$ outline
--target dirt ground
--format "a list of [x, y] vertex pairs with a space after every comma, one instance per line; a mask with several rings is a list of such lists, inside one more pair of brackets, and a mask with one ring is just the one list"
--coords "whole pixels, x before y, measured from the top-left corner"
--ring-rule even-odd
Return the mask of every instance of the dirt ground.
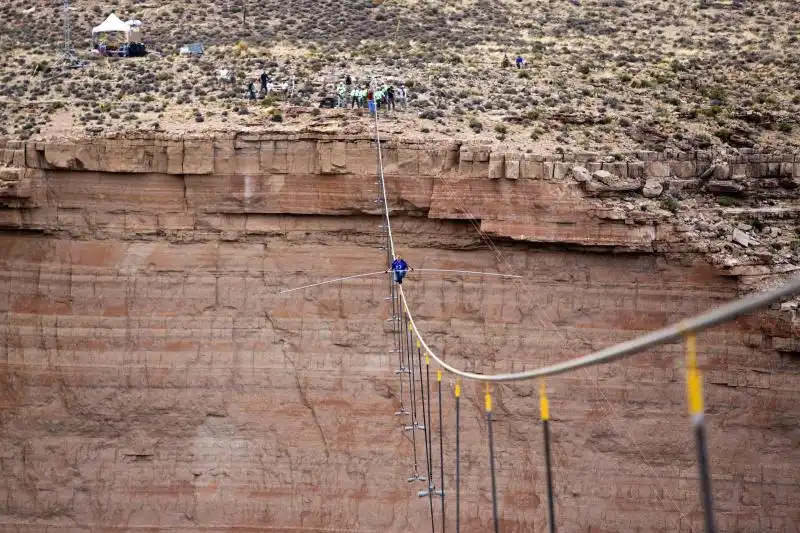
[[[800, 148], [800, 46], [800, 3], [786, 0], [744, 1], [741, 6], [726, 2], [631, 0], [562, 1], [558, 0], [430, 2], [405, 1], [340, 3], [299, 0], [248, 2], [246, 16], [231, 2], [194, 3], [182, 0], [154, 3], [123, 0], [115, 6], [120, 19], [141, 19], [149, 55], [142, 58], [101, 58], [91, 54], [91, 28], [104, 20], [113, 5], [75, 0], [71, 13], [75, 52], [87, 65], [76, 69], [63, 68], [59, 53], [63, 16], [55, 2], [10, 0], [0, 7], [0, 17], [11, 22], [0, 31], [0, 135], [18, 138], [72, 134], [102, 135], [125, 130], [150, 130], [174, 132], [224, 130], [367, 132], [373, 125], [364, 111], [320, 109], [320, 104], [349, 73], [359, 87], [370, 81], [395, 86], [405, 83], [409, 92], [408, 108], [386, 115], [381, 127], [386, 134], [415, 138], [454, 138], [509, 145], [536, 152], [573, 151], [681, 150], [755, 148], [792, 151]], [[246, 99], [246, 86], [264, 72], [277, 84], [296, 79], [293, 97], [260, 94], [256, 102]], [[201, 57], [178, 56], [180, 45], [202, 41], [206, 53]], [[221, 82], [218, 72], [224, 68], [236, 73], [236, 83]], [[519, 70], [513, 63], [518, 54], [526, 60]]]

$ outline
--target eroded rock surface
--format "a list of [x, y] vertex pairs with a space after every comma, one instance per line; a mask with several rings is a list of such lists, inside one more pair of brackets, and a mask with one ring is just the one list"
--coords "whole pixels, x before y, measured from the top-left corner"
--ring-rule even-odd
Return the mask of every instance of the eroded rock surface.
[[[367, 278], [281, 295], [283, 289], [384, 267], [374, 148], [367, 139], [237, 137], [221, 135], [213, 139], [155, 139], [66, 140], [58, 145], [5, 143], [2, 180], [19, 184], [0, 190], [0, 501], [0, 529], [19, 532], [160, 531], [236, 531], [246, 527], [281, 530], [423, 531], [429, 522], [427, 503], [405, 479], [412, 474], [412, 445], [396, 416], [400, 397], [384, 278]], [[413, 266], [521, 273], [522, 281], [415, 272], [405, 285], [415, 316], [431, 344], [456, 366], [490, 373], [548, 364], [623, 341], [796, 273], [797, 191], [767, 180], [798, 181], [798, 162], [762, 162], [732, 162], [751, 175], [747, 201], [766, 205], [719, 205], [704, 184], [711, 159], [680, 160], [649, 152], [608, 161], [591, 154], [544, 156], [494, 153], [490, 148], [453, 143], [406, 145], [386, 142], [384, 156], [396, 244]], [[668, 532], [702, 529], [693, 440], [685, 406], [680, 344], [675, 343], [622, 362], [548, 380], [551, 395], [559, 530]], [[698, 337], [705, 377], [715, 502], [720, 530], [786, 532], [800, 524], [798, 365], [800, 330], [796, 300], [707, 332]], [[496, 389], [496, 448], [503, 532], [541, 531], [547, 517], [535, 383], [519, 383]], [[466, 385], [462, 403], [462, 530], [487, 531], [492, 520], [480, 386]], [[604, 198], [590, 198], [573, 177], [575, 166], [642, 183], [658, 178], [675, 204], [631, 190]], [[450, 379], [444, 378], [446, 490], [453, 487], [454, 433]], [[448, 515], [452, 525], [454, 503], [449, 492]], [[746, 248], [733, 233], [749, 236]]]

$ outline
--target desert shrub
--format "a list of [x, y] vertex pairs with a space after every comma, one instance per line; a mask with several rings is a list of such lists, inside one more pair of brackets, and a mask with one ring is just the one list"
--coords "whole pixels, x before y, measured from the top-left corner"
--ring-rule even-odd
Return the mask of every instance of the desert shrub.
[[475, 118], [471, 118], [468, 125], [475, 133], [479, 133], [483, 130], [483, 125], [480, 121]]
[[669, 211], [673, 213], [677, 213], [680, 204], [676, 198], [672, 196], [666, 196], [660, 200], [660, 207], [665, 210]]
[[724, 142], [727, 143], [730, 141], [732, 134], [728, 129], [723, 128], [714, 132], [714, 136], [718, 138]]
[[724, 207], [728, 207], [739, 206], [740, 202], [738, 199], [726, 196], [720, 196], [715, 199], [717, 204]]

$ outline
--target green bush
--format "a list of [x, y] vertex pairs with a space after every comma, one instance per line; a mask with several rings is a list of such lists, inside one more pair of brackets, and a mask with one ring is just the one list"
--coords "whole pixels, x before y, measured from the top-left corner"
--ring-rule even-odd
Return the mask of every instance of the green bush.
[[479, 133], [483, 130], [483, 125], [480, 121], [475, 118], [471, 118], [468, 125], [475, 133]]
[[727, 143], [730, 141], [732, 133], [727, 129], [723, 128], [714, 132], [714, 136], [718, 138], [724, 142]]
[[665, 210], [675, 213], [679, 210], [679, 203], [677, 199], [671, 196], [667, 196], [662, 198], [660, 202], [660, 207]]
[[729, 207], [736, 206], [740, 205], [740, 201], [738, 199], [726, 196], [721, 196], [716, 198], [716, 203], [721, 206], [725, 207]]

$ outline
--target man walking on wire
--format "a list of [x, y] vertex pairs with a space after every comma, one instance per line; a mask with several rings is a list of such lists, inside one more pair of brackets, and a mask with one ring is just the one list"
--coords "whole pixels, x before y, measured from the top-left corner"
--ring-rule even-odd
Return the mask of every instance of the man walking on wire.
[[400, 255], [397, 255], [392, 263], [390, 268], [386, 272], [393, 271], [394, 279], [395, 283], [402, 284], [403, 279], [406, 275], [409, 270], [413, 272], [413, 268], [410, 268], [406, 262], [402, 259]]

